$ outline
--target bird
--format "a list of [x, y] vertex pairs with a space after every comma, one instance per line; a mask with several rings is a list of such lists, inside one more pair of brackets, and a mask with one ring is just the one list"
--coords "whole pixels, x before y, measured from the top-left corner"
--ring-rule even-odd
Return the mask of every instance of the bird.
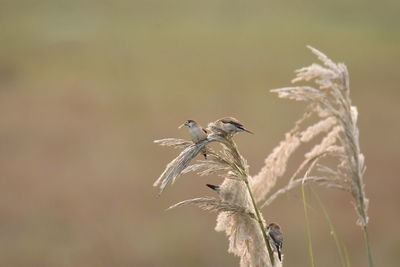
[[[198, 143], [202, 141], [207, 139], [208, 133], [202, 126], [195, 121], [193, 120], [187, 120], [181, 125], [177, 128], [181, 128], [185, 126], [188, 127], [189, 131], [189, 133], [191, 136], [193, 143], [197, 144]], [[202, 148], [202, 153], [204, 156], [206, 160], [207, 158], [207, 152], [205, 146], [203, 150]]]
[[283, 239], [283, 235], [281, 231], [281, 229], [279, 225], [275, 223], [270, 223], [267, 227], [268, 237], [269, 235], [269, 241], [273, 248], [277, 251], [279, 260], [282, 261], [282, 253]]
[[221, 130], [227, 134], [231, 134], [232, 135], [238, 132], [243, 131], [247, 132], [248, 133], [252, 134], [254, 133], [244, 128], [243, 124], [238, 120], [232, 117], [225, 117], [218, 120], [217, 121], [218, 125], [219, 124]]
[[220, 186], [212, 185], [210, 184], [206, 184], [206, 186], [219, 193], [221, 191]]

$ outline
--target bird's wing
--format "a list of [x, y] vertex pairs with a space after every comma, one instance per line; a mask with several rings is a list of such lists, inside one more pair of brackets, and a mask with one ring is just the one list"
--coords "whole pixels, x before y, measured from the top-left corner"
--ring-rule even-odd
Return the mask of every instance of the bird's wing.
[[238, 127], [243, 127], [243, 126], [237, 119], [230, 117], [224, 117], [226, 118], [222, 118], [221, 121], [221, 122], [226, 123], [230, 123]]
[[282, 248], [283, 240], [283, 236], [281, 232], [272, 231], [274, 232], [271, 234], [270, 235], [273, 240], [275, 244], [281, 248]]

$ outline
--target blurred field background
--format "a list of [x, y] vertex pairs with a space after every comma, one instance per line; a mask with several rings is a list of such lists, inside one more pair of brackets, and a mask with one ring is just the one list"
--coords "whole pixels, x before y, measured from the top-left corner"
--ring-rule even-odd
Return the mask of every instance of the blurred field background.
[[[242, 153], [248, 159], [252, 173], [257, 173], [266, 157], [304, 110], [304, 105], [278, 99], [269, 89], [286, 86], [294, 76], [294, 70], [317, 60], [304, 46], [312, 45], [329, 55], [333, 60], [346, 63], [350, 72], [353, 101], [360, 113], [361, 146], [367, 159], [366, 189], [370, 202], [370, 235], [376, 266], [397, 266], [400, 261], [399, 203], [400, 167], [398, 162], [400, 119], [399, 97], [400, 23], [400, 2], [388, 0], [376, 1], [313, 1], [305, 0], [283, 1], [240, 1], [236, 0], [166, 1], [80, 0], [56, 1], [0, 0], [0, 266], [7, 266], [238, 266], [238, 259], [226, 252], [228, 245], [224, 234], [214, 232], [215, 216], [190, 207], [164, 212], [169, 205], [184, 199], [213, 194], [203, 184], [220, 182], [218, 177], [184, 176], [158, 198], [152, 183], [178, 151], [153, 145], [152, 140], [164, 137], [187, 137], [186, 131], [176, 129], [185, 119], [194, 119], [203, 124], [227, 115], [236, 116], [256, 135], [238, 134], [236, 139]], [[306, 235], [300, 192], [296, 190], [263, 210], [265, 218], [280, 223], [285, 233], [285, 266], [308, 266]], [[356, 216], [347, 194], [334, 190], [320, 190], [320, 194], [328, 209], [340, 237], [347, 245], [353, 266], [367, 266], [361, 231], [355, 224]], [[327, 225], [317, 204], [309, 203], [317, 266], [339, 266], [340, 262]]]

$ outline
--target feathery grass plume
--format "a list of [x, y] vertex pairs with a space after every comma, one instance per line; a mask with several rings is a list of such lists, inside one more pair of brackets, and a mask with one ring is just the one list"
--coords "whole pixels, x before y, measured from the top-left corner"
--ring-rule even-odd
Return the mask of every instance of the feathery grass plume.
[[349, 81], [349, 75], [346, 66], [341, 63], [336, 64], [325, 55], [314, 48], [309, 47], [312, 52], [314, 52], [326, 67], [316, 64], [297, 70], [297, 77], [291, 82], [309, 81], [313, 79], [319, 88], [306, 87], [302, 86], [298, 87], [290, 87], [272, 90], [270, 91], [278, 93], [279, 97], [299, 100], [308, 101], [314, 104], [315, 110], [318, 114], [322, 114], [329, 119], [335, 122], [334, 126], [319, 145], [315, 146], [310, 152], [305, 155], [307, 159], [323, 153], [335, 152], [336, 156], [340, 162], [338, 172], [343, 182], [352, 194], [355, 201], [359, 218], [358, 224], [365, 227], [368, 223], [368, 217], [367, 213], [368, 201], [365, 195], [363, 177], [363, 173], [365, 169], [364, 162], [364, 155], [360, 152], [359, 139], [359, 132], [357, 126], [357, 108], [351, 105]]
[[193, 142], [187, 140], [174, 138], [164, 138], [166, 139], [156, 140], [153, 142], [162, 146], [170, 146], [176, 148], [186, 148], [193, 144]]
[[260, 207], [261, 208], [262, 208], [269, 205], [281, 195], [282, 195], [299, 186], [303, 183], [307, 183], [311, 181], [318, 183], [322, 183], [327, 182], [329, 183], [329, 179], [328, 179], [324, 177], [309, 176], [302, 179], [297, 179], [276, 191], [268, 197], [265, 201]]
[[244, 217], [248, 216], [253, 219], [256, 219], [255, 214], [250, 211], [244, 207], [227, 202], [213, 198], [194, 198], [196, 199], [191, 199], [180, 202], [175, 204], [167, 209], [168, 210], [178, 207], [188, 205], [193, 205], [197, 206], [202, 209], [207, 211], [218, 212], [226, 212], [232, 215], [236, 214], [240, 216], [244, 216]]
[[[214, 159], [210, 159], [208, 160], [200, 161], [200, 163], [190, 165], [181, 173], [184, 174], [190, 172], [197, 172], [198, 175], [203, 176], [214, 174], [221, 172], [220, 176], [224, 176], [223, 172], [229, 171], [229, 167], [227, 166], [221, 165], [223, 164], [214, 163]], [[210, 155], [210, 154], [211, 153], [207, 154]]]
[[160, 186], [160, 194], [162, 193], [166, 186], [172, 183], [173, 184], [178, 176], [182, 174], [182, 173], [193, 159], [200, 153], [207, 144], [217, 141], [223, 143], [225, 138], [215, 134], [210, 134], [208, 138], [197, 143], [192, 142], [180, 139], [171, 138], [156, 140], [153, 142], [165, 146], [180, 147], [184, 149], [176, 158], [167, 165], [164, 171], [154, 183], [153, 186]]
[[[164, 171], [154, 183], [153, 186], [160, 186], [160, 195], [167, 185], [175, 182], [175, 180], [182, 172], [188, 165], [205, 146], [206, 144], [210, 142], [208, 139], [205, 140], [198, 143], [193, 143], [185, 148], [176, 158], [167, 165]], [[167, 141], [163, 140], [154, 141], [163, 145], [164, 145], [172, 141]], [[176, 146], [177, 141], [174, 145]]]
[[[353, 197], [358, 217], [357, 223], [363, 228], [366, 245], [368, 254], [369, 266], [373, 266], [371, 252], [369, 246], [367, 227], [368, 221], [368, 200], [365, 193], [364, 188], [363, 174], [365, 170], [364, 157], [360, 150], [359, 139], [359, 131], [357, 127], [357, 119], [358, 115], [357, 108], [352, 105], [350, 95], [349, 76], [347, 68], [343, 63], [336, 63], [331, 60], [321, 52], [316, 49], [309, 46], [308, 48], [320, 59], [324, 66], [315, 64], [296, 70], [297, 76], [291, 82], [309, 81], [313, 80], [318, 87], [303, 86], [289, 87], [271, 90], [271, 92], [278, 93], [278, 97], [308, 102], [312, 112], [316, 113], [321, 119], [330, 120], [331, 125], [328, 134], [322, 139], [321, 143], [314, 147], [310, 152], [305, 155], [305, 160], [294, 174], [299, 174], [304, 167], [312, 165], [315, 166], [316, 161], [328, 156], [334, 158], [339, 162], [335, 171], [328, 168], [318, 168], [321, 172], [330, 178], [328, 185], [335, 186], [347, 190]], [[307, 133], [302, 136], [303, 141], [309, 141], [308, 134], [312, 134], [315, 130], [312, 126]], [[289, 184], [294, 182], [297, 179], [293, 176], [290, 180]]]
[[[230, 216], [230, 214], [225, 212], [218, 213], [217, 224], [214, 230], [225, 232], [229, 240], [229, 245], [228, 252], [240, 257], [240, 266], [271, 266], [270, 260], [265, 245], [265, 241], [263, 238], [263, 234], [260, 228], [260, 224], [255, 220], [251, 220], [247, 217], [240, 216], [236, 215]], [[220, 187], [220, 195], [223, 200], [245, 207], [252, 210], [251, 198], [249, 195], [245, 184], [241, 181], [226, 178]], [[263, 219], [262, 221], [263, 225], [266, 225]]]
[[[217, 200], [212, 198], [197, 198], [183, 201], [172, 206], [169, 209], [186, 205], [196, 205], [203, 209], [218, 212], [218, 216], [216, 230], [225, 232], [229, 239], [229, 246], [228, 251], [240, 257], [240, 266], [277, 266], [272, 249], [269, 243], [265, 228], [265, 222], [257, 206], [251, 191], [252, 183], [248, 170], [248, 166], [246, 161], [239, 152], [235, 143], [232, 135], [226, 133], [218, 127], [218, 122], [211, 122], [209, 126], [210, 133], [206, 140], [196, 143], [189, 144], [179, 139], [166, 139], [155, 141], [159, 144], [185, 148], [174, 160], [169, 163], [164, 171], [154, 184], [154, 186], [160, 186], [161, 193], [169, 183], [173, 183], [179, 175], [192, 171], [197, 171], [201, 175], [206, 175], [218, 173], [225, 178], [218, 192], [221, 200]], [[204, 146], [212, 142], [216, 142], [221, 144], [221, 149], [217, 151], [207, 147], [208, 160], [200, 160], [199, 163], [189, 164], [204, 147]]]
[[[301, 125], [305, 120], [311, 116], [312, 106], [311, 104], [307, 111], [300, 120], [297, 121], [293, 129], [285, 134], [285, 140], [282, 141], [265, 160], [264, 166], [258, 174], [253, 177], [253, 182], [254, 194], [258, 202], [262, 202], [267, 196], [276, 183], [278, 178], [284, 175], [286, 171], [287, 165], [291, 155], [299, 148], [302, 143], [306, 143], [323, 133], [330, 131], [336, 122], [336, 119], [329, 117], [318, 122], [301, 131]], [[269, 201], [266, 201], [261, 207], [265, 206]], [[291, 185], [287, 187], [295, 188]], [[299, 183], [295, 184], [299, 186]]]

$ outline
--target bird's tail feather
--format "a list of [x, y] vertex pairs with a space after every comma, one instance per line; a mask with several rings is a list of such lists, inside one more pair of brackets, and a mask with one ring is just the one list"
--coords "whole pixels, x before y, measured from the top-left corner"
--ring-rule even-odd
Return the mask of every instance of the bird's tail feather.
[[254, 134], [254, 133], [248, 130], [243, 127], [240, 127], [238, 128], [248, 133], [253, 134]]
[[218, 191], [216, 192], [220, 191], [220, 187], [215, 185], [207, 184], [205, 185], [213, 190]]

